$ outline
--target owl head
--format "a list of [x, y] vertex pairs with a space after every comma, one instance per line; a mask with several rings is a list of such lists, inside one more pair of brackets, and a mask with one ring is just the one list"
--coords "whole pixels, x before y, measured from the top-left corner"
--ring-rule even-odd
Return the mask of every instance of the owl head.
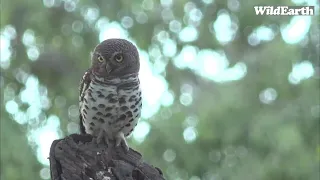
[[102, 42], [96, 46], [92, 55], [92, 64], [91, 66], [93, 73], [101, 77], [120, 77], [125, 75], [138, 73], [140, 68], [139, 56], [137, 48], [130, 42], [124, 39], [107, 39]]

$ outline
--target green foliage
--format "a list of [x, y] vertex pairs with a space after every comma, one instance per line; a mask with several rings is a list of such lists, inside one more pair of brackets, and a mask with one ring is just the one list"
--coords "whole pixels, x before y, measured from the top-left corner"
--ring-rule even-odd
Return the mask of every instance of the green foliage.
[[[10, 44], [11, 57], [7, 60], [1, 55], [1, 121], [1, 179], [40, 179], [39, 173], [42, 167], [36, 158], [39, 154], [32, 150], [39, 147], [29, 134], [44, 125], [48, 120], [47, 116], [54, 114], [60, 118], [58, 135], [77, 132], [77, 116], [78, 94], [78, 84], [83, 72], [90, 66], [90, 53], [99, 41], [99, 27], [117, 23], [138, 46], [140, 50], [148, 53], [153, 74], [165, 77], [169, 87], [168, 92], [174, 95], [173, 105], [162, 106], [157, 113], [150, 118], [141, 120], [150, 124], [151, 130], [142, 143], [134, 135], [130, 140], [130, 145], [143, 154], [145, 160], [163, 170], [167, 179], [240, 180], [291, 180], [306, 179], [315, 180], [319, 178], [320, 147], [319, 142], [320, 105], [319, 100], [319, 16], [311, 16], [311, 25], [304, 39], [297, 43], [290, 44], [283, 39], [281, 28], [290, 22], [293, 17], [267, 16], [254, 16], [253, 6], [263, 4], [281, 4], [292, 5], [292, 1], [255, 1], [219, 0], [206, 4], [210, 0], [196, 1], [174, 0], [171, 5], [161, 5], [171, 0], [118, 1], [114, 0], [79, 1], [45, 0], [41, 2], [33, 0], [28, 1], [17, 0], [13, 1], [1, 1], [1, 39], [6, 32], [12, 32], [12, 38], [6, 38]], [[245, 66], [245, 76], [239, 80], [220, 82], [203, 74], [205, 70], [196, 68], [204, 65], [198, 55], [191, 67], [177, 68], [176, 58], [186, 45], [194, 47], [196, 52], [206, 49], [224, 53], [229, 62], [228, 69], [240, 64]], [[33, 92], [39, 91], [41, 111], [36, 117], [30, 117], [30, 104], [22, 100], [22, 93], [31, 74], [39, 79], [40, 87], [34, 87]], [[220, 42], [214, 24], [223, 12], [228, 13], [232, 22], [231, 29], [236, 30], [235, 37], [225, 44]], [[274, 37], [269, 41], [262, 41], [256, 45], [251, 45], [247, 39], [260, 25], [272, 29]], [[309, 77], [299, 82], [290, 75], [294, 66], [305, 61], [311, 62], [314, 73]], [[186, 42], [179, 37], [179, 31], [187, 26], [195, 27], [199, 36], [194, 41]], [[177, 53], [171, 56], [165, 53], [164, 42], [169, 39], [176, 43]], [[191, 20], [187, 8], [198, 10], [202, 15], [200, 20]], [[190, 90], [191, 103], [184, 103], [183, 87], [187, 84]], [[23, 112], [27, 122], [19, 123], [18, 112]], [[126, 23], [124, 17], [132, 17], [132, 27], [126, 27], [131, 18]], [[13, 101], [18, 105], [18, 111], [7, 104]], [[222, 68], [217, 64], [211, 64], [211, 70]], [[27, 39], [26, 34], [31, 34], [34, 40]], [[39, 56], [32, 50], [35, 46], [39, 52]], [[162, 65], [166, 69], [161, 73]], [[300, 72], [311, 71], [304, 69]]]
[[1, 152], [0, 150], [1, 158], [1, 173], [0, 177], [4, 180], [8, 179], [13, 180], [18, 180], [23, 179], [27, 176], [27, 179], [33, 179], [35, 180], [40, 179], [39, 172], [41, 168], [41, 164], [36, 160], [35, 153], [28, 144], [28, 140], [27, 139], [25, 130], [19, 125], [15, 122], [10, 119], [10, 117], [6, 116], [2, 105], [1, 110], [1, 125], [0, 130], [1, 136]]

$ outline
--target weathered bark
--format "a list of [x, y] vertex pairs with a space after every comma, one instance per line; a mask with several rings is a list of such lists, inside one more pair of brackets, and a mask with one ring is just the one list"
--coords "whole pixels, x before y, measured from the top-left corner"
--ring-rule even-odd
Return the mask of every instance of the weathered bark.
[[54, 180], [164, 180], [161, 170], [142, 161], [142, 155], [130, 148], [129, 152], [125, 153], [122, 148], [115, 148], [114, 145], [103, 145], [92, 142], [93, 138], [89, 135], [82, 135], [74, 134], [62, 139], [56, 140], [52, 143], [50, 151], [50, 163], [51, 179]]

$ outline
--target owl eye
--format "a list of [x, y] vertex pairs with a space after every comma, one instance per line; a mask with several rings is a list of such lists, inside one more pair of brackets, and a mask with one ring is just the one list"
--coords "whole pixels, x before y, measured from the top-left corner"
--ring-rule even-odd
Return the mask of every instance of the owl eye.
[[103, 60], [102, 56], [98, 55], [97, 59], [98, 59], [99, 62], [103, 62], [104, 58]]
[[123, 56], [121, 54], [117, 54], [114, 58], [117, 62], [119, 62], [123, 61]]

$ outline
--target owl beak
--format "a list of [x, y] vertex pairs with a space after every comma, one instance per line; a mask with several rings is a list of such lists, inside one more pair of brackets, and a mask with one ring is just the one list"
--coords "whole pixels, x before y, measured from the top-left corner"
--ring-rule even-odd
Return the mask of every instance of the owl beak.
[[107, 63], [105, 69], [106, 67], [106, 71], [109, 75], [110, 74], [112, 70], [111, 66]]

